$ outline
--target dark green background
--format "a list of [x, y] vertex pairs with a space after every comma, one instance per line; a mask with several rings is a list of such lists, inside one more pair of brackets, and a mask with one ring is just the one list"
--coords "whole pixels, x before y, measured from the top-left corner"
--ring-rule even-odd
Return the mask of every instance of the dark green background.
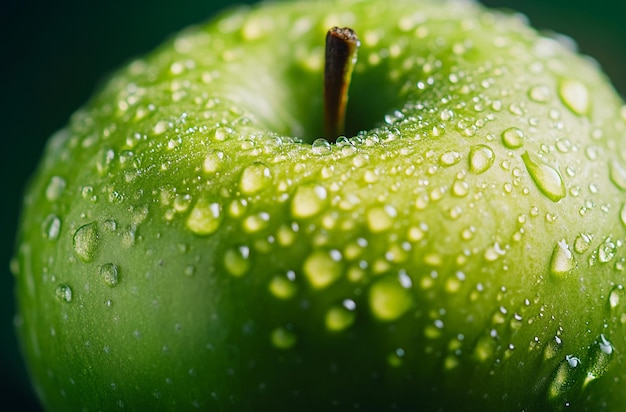
[[[0, 253], [0, 402], [3, 410], [38, 410], [37, 403], [28, 385], [12, 327], [14, 310], [13, 279], [8, 269], [19, 213], [20, 198], [26, 181], [34, 169], [47, 138], [64, 124], [72, 112], [86, 101], [94, 87], [107, 74], [134, 56], [147, 52], [173, 33], [191, 23], [203, 21], [233, 1], [225, 0], [108, 0], [85, 1], [71, 0], [0, 0], [0, 100], [1, 152], [0, 215], [2, 219]], [[582, 52], [597, 58], [622, 95], [626, 97], [626, 1], [620, 0], [482, 0], [486, 5], [515, 9], [527, 15], [535, 27], [567, 34], [576, 39]]]

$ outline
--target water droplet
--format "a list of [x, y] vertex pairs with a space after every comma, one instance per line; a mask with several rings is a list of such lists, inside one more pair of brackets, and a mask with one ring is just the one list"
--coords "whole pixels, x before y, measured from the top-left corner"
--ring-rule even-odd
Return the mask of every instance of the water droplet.
[[55, 215], [51, 214], [46, 217], [42, 224], [42, 231], [44, 237], [50, 240], [54, 240], [58, 239], [60, 233], [61, 225], [61, 220]]
[[77, 229], [73, 237], [73, 241], [74, 251], [81, 260], [85, 262], [90, 262], [95, 256], [97, 249], [99, 235], [96, 222], [91, 222], [91, 223], [84, 225]]
[[142, 223], [147, 217], [149, 212], [148, 207], [143, 206], [145, 207], [138, 207], [132, 211], [132, 223], [136, 225]]
[[297, 342], [297, 338], [296, 334], [292, 331], [288, 329], [283, 327], [279, 327], [274, 329], [271, 333], [270, 339], [273, 346], [279, 349], [286, 350], [292, 348]]
[[453, 185], [452, 188], [452, 194], [458, 197], [465, 197], [469, 192], [469, 185], [466, 181], [456, 180]]
[[486, 248], [484, 253], [484, 257], [488, 262], [492, 262], [495, 261], [500, 258], [500, 257], [505, 255], [506, 251], [507, 250], [503, 249], [499, 242], [495, 242], [493, 246]]
[[469, 158], [470, 167], [470, 171], [475, 174], [480, 174], [486, 172], [493, 164], [495, 160], [495, 155], [493, 151], [489, 146], [483, 145], [477, 145], [471, 148]]
[[184, 272], [186, 276], [192, 276], [195, 274], [196, 270], [195, 266], [191, 265], [187, 265], [189, 266], [186, 266]]
[[589, 249], [591, 242], [591, 236], [587, 234], [581, 233], [576, 237], [574, 244], [574, 249], [576, 253], [581, 254], [585, 252]]
[[550, 90], [547, 86], [543, 85], [538, 85], [531, 88], [528, 93], [529, 97], [534, 101], [540, 103], [545, 103], [549, 101], [551, 96]]
[[460, 362], [459, 363], [459, 359], [455, 355], [451, 354], [446, 357], [444, 361], [444, 369], [447, 370], [452, 370], [458, 367]]
[[579, 375], [579, 370], [577, 369], [580, 364], [580, 359], [577, 358], [571, 355], [567, 355], [564, 360], [561, 361], [555, 370], [553, 378], [548, 387], [548, 399], [553, 402], [562, 402], [567, 393], [574, 385]]
[[239, 247], [232, 249], [227, 250], [224, 254], [224, 265], [226, 269], [231, 275], [236, 277], [240, 277], [246, 274], [250, 267], [250, 249], [246, 246], [239, 246]]
[[269, 284], [269, 289], [272, 294], [276, 297], [280, 299], [288, 299], [293, 297], [297, 291], [297, 287], [294, 282], [295, 278], [295, 273], [291, 271], [287, 273], [287, 276], [281, 275], [277, 275], [273, 277]]
[[71, 287], [65, 284], [64, 284], [57, 286], [55, 290], [55, 295], [60, 301], [68, 303], [72, 301], [72, 291]]
[[621, 208], [620, 211], [620, 220], [625, 227], [626, 227], [626, 203], [624, 203]]
[[55, 201], [59, 199], [63, 193], [66, 187], [66, 183], [64, 179], [58, 176], [53, 176], [50, 181], [46, 189], [46, 198], [50, 201]]
[[598, 252], [598, 260], [602, 263], [607, 263], [612, 260], [615, 256], [617, 251], [617, 246], [615, 242], [610, 238], [606, 238], [603, 243], [599, 245]]
[[118, 267], [113, 263], [108, 263], [101, 266], [100, 271], [100, 275], [103, 280], [107, 286], [112, 287], [116, 286], [119, 282], [119, 278]]
[[544, 359], [548, 360], [553, 358], [559, 353], [562, 348], [562, 340], [557, 336], [555, 336], [546, 346], [544, 350]]
[[327, 140], [323, 138], [317, 138], [312, 144], [312, 150], [314, 154], [319, 155], [325, 155], [331, 153], [332, 148], [330, 142]]
[[502, 140], [505, 146], [512, 149], [518, 148], [523, 146], [525, 136], [523, 132], [519, 129], [515, 127], [512, 127], [507, 129], [501, 134]]
[[523, 161], [531, 177], [541, 192], [554, 202], [557, 202], [566, 196], [566, 190], [564, 182], [558, 171], [552, 167], [538, 160], [532, 159], [528, 152], [525, 152], [522, 156]]
[[329, 331], [337, 332], [342, 331], [351, 326], [354, 322], [356, 318], [355, 308], [356, 308], [354, 301], [348, 299], [340, 305], [335, 305], [330, 308], [326, 314], [325, 319], [325, 325]]
[[482, 336], [477, 342], [473, 353], [474, 357], [480, 362], [482, 363], [486, 362], [492, 358], [494, 354], [495, 346], [494, 338], [490, 336]]
[[256, 162], [244, 169], [240, 179], [240, 188], [243, 193], [248, 195], [257, 193], [267, 187], [271, 182], [272, 176], [271, 171], [268, 166], [262, 163]]
[[342, 273], [342, 257], [340, 252], [336, 250], [332, 250], [329, 252], [318, 250], [307, 257], [303, 264], [303, 271], [310, 284], [316, 289], [322, 289], [328, 286], [338, 280]]
[[167, 130], [168, 127], [168, 123], [166, 121], [162, 120], [160, 121], [158, 121], [153, 128], [154, 133], [157, 135], [159, 135], [163, 133]]
[[404, 362], [405, 351], [401, 348], [398, 348], [392, 352], [388, 357], [387, 360], [389, 365], [393, 367], [401, 367]]
[[399, 318], [403, 315], [411, 308], [413, 301], [412, 297], [408, 289], [403, 286], [397, 276], [389, 276], [379, 280], [370, 287], [369, 292], [369, 304], [372, 312], [379, 320], [386, 321], [393, 321]]
[[584, 84], [577, 80], [569, 79], [565, 79], [560, 82], [558, 92], [562, 101], [570, 110], [576, 114], [581, 115], [587, 114], [589, 109], [590, 103], [589, 93], [588, 89]]
[[558, 277], [565, 276], [573, 270], [575, 266], [575, 262], [572, 254], [566, 241], [563, 239], [557, 243], [553, 251], [550, 266], [550, 270], [552, 274]]
[[609, 295], [609, 306], [612, 310], [619, 306], [620, 303], [624, 297], [625, 293], [625, 289], [624, 289], [623, 285], [620, 284], [613, 287]]
[[288, 225], [283, 224], [279, 227], [276, 236], [276, 240], [277, 238], [279, 244], [286, 247], [292, 245], [296, 239], [296, 232], [298, 231], [298, 227], [296, 224]]
[[136, 241], [137, 237], [137, 226], [133, 224], [125, 227], [121, 234], [121, 242], [124, 247], [128, 248], [134, 245]]
[[590, 348], [587, 364], [588, 364], [587, 373], [583, 385], [583, 389], [591, 382], [599, 378], [604, 375], [612, 359], [614, 350], [612, 343], [608, 340], [604, 334], [601, 334], [597, 340]]
[[580, 364], [580, 359], [572, 355], [567, 355], [558, 365], [554, 373], [552, 380], [549, 385], [547, 394], [550, 401], [557, 402], [563, 401], [568, 391], [573, 388], [580, 375], [581, 368], [578, 368]]
[[369, 228], [374, 233], [378, 233], [386, 230], [390, 228], [393, 224], [394, 220], [397, 216], [397, 212], [395, 208], [391, 205], [385, 205], [383, 206], [376, 206], [368, 210], [366, 216]]
[[218, 203], [210, 203], [205, 199], [201, 199], [195, 204], [188, 217], [186, 223], [187, 227], [194, 233], [201, 236], [212, 234], [218, 229], [222, 221], [222, 206]]
[[428, 325], [425, 327], [423, 332], [425, 337], [429, 339], [436, 339], [440, 338], [442, 333], [441, 330], [442, 330], [444, 326], [443, 322], [439, 319], [436, 319], [432, 325]]
[[617, 161], [613, 160], [609, 165], [610, 169], [610, 178], [613, 183], [621, 190], [626, 190], [626, 169]]
[[267, 227], [270, 219], [269, 213], [265, 212], [259, 212], [259, 213], [251, 215], [245, 218], [243, 222], [242, 226], [246, 232], [250, 233], [254, 233], [264, 229]]
[[111, 149], [103, 148], [99, 153], [97, 159], [96, 166], [98, 173], [102, 176], [108, 172], [112, 163], [115, 158], [115, 152]]
[[318, 185], [305, 185], [298, 187], [293, 197], [291, 205], [291, 213], [294, 218], [308, 218], [316, 215], [322, 211], [325, 207], [327, 202], [327, 191], [325, 187]]
[[208, 174], [212, 174], [218, 172], [224, 165], [227, 159], [227, 157], [224, 152], [217, 150], [213, 150], [208, 152], [203, 162], [203, 169], [204, 173]]
[[440, 156], [439, 161], [440, 165], [444, 167], [448, 167], [457, 164], [461, 159], [461, 154], [455, 151], [449, 151], [447, 152], [446, 152]]

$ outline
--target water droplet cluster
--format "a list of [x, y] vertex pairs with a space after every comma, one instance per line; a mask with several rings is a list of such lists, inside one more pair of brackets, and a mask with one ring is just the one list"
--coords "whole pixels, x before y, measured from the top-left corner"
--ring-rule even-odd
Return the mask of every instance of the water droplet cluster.
[[[383, 375], [393, 389], [410, 383], [412, 399], [452, 402], [448, 388], [432, 377], [445, 373], [461, 398], [494, 408], [505, 397], [515, 409], [526, 409], [529, 392], [551, 406], [577, 403], [598, 384], [623, 392], [626, 376], [616, 368], [625, 337], [626, 151], [622, 148], [626, 125], [623, 106], [597, 103], [618, 101], [589, 64], [567, 52], [557, 40], [539, 37], [516, 16], [486, 13], [470, 2], [425, 2], [417, 13], [412, 2], [399, 1], [388, 7], [369, 2], [339, 3], [332, 11], [305, 3], [269, 17], [256, 9], [234, 11], [219, 23], [186, 31], [154, 55], [134, 61], [114, 78], [50, 143], [46, 162], [28, 194], [22, 241], [11, 266], [19, 286], [21, 307], [50, 307], [40, 320], [23, 311], [19, 329], [29, 351], [41, 358], [40, 337], [52, 337], [50, 351], [79, 354], [111, 382], [104, 397], [114, 399], [108, 407], [136, 407], [130, 388], [142, 387], [156, 405], [176, 399], [177, 384], [191, 391], [186, 406], [208, 410], [243, 401], [252, 393], [235, 392], [239, 381], [259, 399], [276, 389], [292, 400], [313, 398], [308, 390], [323, 379], [355, 380], [356, 387], [381, 389]], [[321, 104], [317, 90], [323, 62], [317, 39], [331, 25], [370, 21], [384, 22], [362, 28], [360, 62], [355, 68], [348, 119], [350, 133], [332, 144], [321, 135]], [[38, 384], [71, 398], [87, 375], [57, 363]], [[315, 383], [296, 373], [287, 381], [262, 372], [280, 367], [290, 371], [312, 370]], [[515, 373], [517, 385], [488, 389]], [[414, 407], [385, 401], [378, 409]], [[122, 375], [130, 358], [141, 367]], [[281, 44], [271, 56], [262, 46]]]

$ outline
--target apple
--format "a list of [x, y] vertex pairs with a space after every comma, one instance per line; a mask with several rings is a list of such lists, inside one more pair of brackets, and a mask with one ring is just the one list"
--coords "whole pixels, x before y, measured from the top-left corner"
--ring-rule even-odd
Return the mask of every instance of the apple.
[[[467, 1], [401, 0], [280, 2], [232, 9], [210, 22], [184, 31], [155, 51], [119, 70], [50, 142], [27, 191], [12, 268], [16, 278], [18, 306], [17, 329], [36, 392], [46, 410], [431, 410], [528, 411], [545, 410], [620, 411], [626, 401], [626, 278], [626, 108], [596, 64], [556, 38], [542, 37], [517, 15], [499, 13]], [[324, 126], [324, 37], [331, 26], [352, 27], [361, 41], [349, 91], [344, 128]]]

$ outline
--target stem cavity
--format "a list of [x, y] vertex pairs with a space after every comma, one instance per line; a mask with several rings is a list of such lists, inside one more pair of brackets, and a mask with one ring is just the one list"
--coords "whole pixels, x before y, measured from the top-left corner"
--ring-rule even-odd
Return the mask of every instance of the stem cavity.
[[354, 66], [357, 60], [357, 50], [360, 44], [356, 33], [350, 28], [334, 27], [328, 31], [326, 38], [324, 85], [325, 120], [325, 136], [328, 141], [335, 142], [339, 136], [345, 134], [345, 116], [348, 97], [348, 91]]

